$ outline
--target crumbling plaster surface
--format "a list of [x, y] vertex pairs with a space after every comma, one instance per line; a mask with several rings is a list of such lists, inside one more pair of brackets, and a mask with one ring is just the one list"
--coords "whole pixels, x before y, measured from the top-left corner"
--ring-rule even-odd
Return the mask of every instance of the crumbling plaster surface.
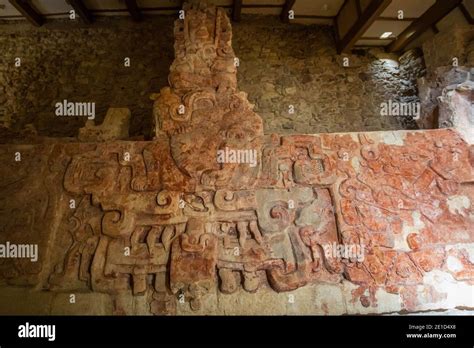
[[474, 33], [473, 27], [461, 28], [454, 25], [449, 31], [438, 34], [423, 44], [423, 52], [427, 70], [427, 74], [418, 80], [419, 94], [421, 105], [421, 116], [417, 122], [419, 127], [423, 129], [440, 128], [455, 128], [463, 137], [466, 142], [473, 144], [474, 140]]

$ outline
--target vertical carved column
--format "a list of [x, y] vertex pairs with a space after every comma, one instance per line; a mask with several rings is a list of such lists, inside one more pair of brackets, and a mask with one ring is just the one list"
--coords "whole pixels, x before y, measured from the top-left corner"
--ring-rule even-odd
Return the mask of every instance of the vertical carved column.
[[162, 89], [159, 94], [155, 95], [154, 115], [156, 137], [169, 137], [171, 155], [178, 168], [187, 176], [197, 180], [197, 184], [210, 188], [230, 186], [240, 188], [254, 184], [258, 171], [258, 167], [238, 166], [233, 163], [219, 163], [217, 159], [218, 151], [227, 149], [238, 150], [254, 150], [259, 154], [263, 135], [263, 126], [261, 118], [252, 111], [252, 105], [248, 102], [246, 94], [238, 91], [236, 73], [237, 60], [231, 45], [232, 33], [230, 21], [223, 9], [201, 4], [184, 4], [185, 18], [176, 20], [174, 29], [175, 37], [175, 59], [170, 69], [169, 80], [170, 86]]

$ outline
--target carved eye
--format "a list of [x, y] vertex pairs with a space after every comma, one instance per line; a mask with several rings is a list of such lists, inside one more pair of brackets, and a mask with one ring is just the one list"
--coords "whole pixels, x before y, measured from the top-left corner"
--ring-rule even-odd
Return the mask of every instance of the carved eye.
[[199, 99], [195, 102], [194, 107], [196, 109], [206, 109], [208, 110], [213, 108], [214, 106], [214, 104], [212, 100], [204, 98], [200, 98], [202, 99]]
[[178, 105], [173, 105], [170, 109], [170, 114], [171, 118], [175, 121], [187, 121], [189, 117], [189, 114], [183, 104], [176, 104]]
[[235, 96], [233, 96], [230, 103], [230, 108], [233, 110], [241, 108], [243, 105], [242, 100], [239, 98]]
[[215, 52], [214, 48], [212, 47], [207, 47], [205, 50], [206, 54], [211, 55]]
[[235, 139], [244, 139], [245, 137], [245, 135], [243, 131], [239, 130], [234, 130], [229, 133], [229, 137]]

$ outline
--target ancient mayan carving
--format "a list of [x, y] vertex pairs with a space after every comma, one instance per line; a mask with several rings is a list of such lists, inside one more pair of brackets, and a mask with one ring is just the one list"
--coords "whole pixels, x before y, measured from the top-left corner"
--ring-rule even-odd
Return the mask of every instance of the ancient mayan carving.
[[[104, 143], [39, 145], [23, 147], [3, 146], [0, 153], [2, 159], [17, 151], [24, 152], [25, 162], [0, 168], [6, 179], [2, 184], [1, 217], [2, 240], [14, 240], [20, 231], [40, 240], [41, 259], [34, 269], [16, 262], [13, 269], [2, 263], [0, 277], [11, 284], [29, 284], [55, 291], [83, 290], [107, 293], [115, 296], [128, 292], [137, 297], [151, 291], [150, 312], [157, 314], [173, 314], [178, 300], [184, 299], [193, 310], [200, 310], [204, 296], [215, 288], [227, 295], [241, 288], [258, 296], [259, 288], [270, 287], [276, 292], [290, 291], [318, 282], [338, 284], [345, 279], [357, 287], [352, 296], [364, 306], [377, 307], [375, 295], [378, 288], [405, 296], [407, 309], [413, 304], [410, 295], [422, 281], [424, 274], [435, 269], [445, 269], [448, 254], [463, 260], [463, 267], [452, 275], [458, 279], [474, 281], [474, 268], [464, 253], [455, 250], [447, 251], [445, 244], [474, 242], [474, 187], [473, 150], [452, 130], [405, 132], [394, 141], [389, 133], [302, 135], [263, 135], [262, 120], [252, 110], [245, 93], [237, 90], [235, 58], [231, 45], [231, 25], [224, 11], [213, 6], [187, 5], [185, 19], [175, 21], [175, 60], [170, 70], [169, 85], [154, 96], [155, 140], [148, 142], [113, 141]], [[357, 247], [366, 255], [363, 259], [331, 252], [340, 245]], [[20, 213], [17, 206], [26, 200], [38, 199], [38, 204]], [[239, 152], [256, 161], [233, 161]], [[453, 204], [457, 197], [466, 197], [468, 204]], [[225, 161], [218, 161], [218, 155], [228, 156]], [[37, 181], [38, 172], [47, 179]], [[7, 198], [20, 192], [13, 202]]]

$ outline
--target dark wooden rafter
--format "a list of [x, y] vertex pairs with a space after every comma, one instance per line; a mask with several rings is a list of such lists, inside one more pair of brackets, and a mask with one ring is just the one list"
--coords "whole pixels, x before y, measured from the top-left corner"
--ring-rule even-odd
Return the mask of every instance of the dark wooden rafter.
[[[282, 8], [282, 5], [276, 4], [242, 4], [242, 8], [255, 8], [259, 9], [270, 8]], [[221, 7], [228, 7], [224, 5], [225, 6], [218, 6]]]
[[393, 17], [381, 16], [377, 18], [377, 21], [388, 21], [392, 22], [401, 21], [408, 22], [412, 22], [416, 20], [417, 20], [417, 18], [409, 17], [404, 17], [401, 19], [397, 18], [399, 17]]
[[73, 9], [79, 16], [83, 22], [87, 24], [91, 24], [92, 23], [94, 19], [92, 14], [89, 10], [85, 5], [82, 0], [66, 0], [66, 1]]
[[233, 20], [237, 22], [240, 21], [241, 17], [242, 4], [242, 0], [234, 0], [233, 5], [232, 16]]
[[357, 10], [358, 16], [359, 18], [362, 14], [362, 8], [360, 0], [356, 0], [356, 8]]
[[125, 3], [128, 10], [134, 21], [141, 21], [143, 17], [139, 7], [136, 0], [125, 0]]
[[338, 20], [339, 16], [343, 9], [347, 4], [348, 0], [344, 0], [339, 9], [337, 14], [333, 17], [332, 22], [333, 20], [334, 35], [336, 46], [339, 44], [340, 40], [339, 32], [338, 27]]
[[407, 46], [421, 35], [427, 30], [431, 28], [460, 4], [463, 0], [437, 0], [435, 4], [430, 7], [426, 12], [403, 31], [397, 38], [397, 39], [388, 46], [387, 51], [391, 53], [394, 52], [402, 52]]
[[[384, 10], [388, 7], [392, 0], [371, 0], [373, 1], [369, 4], [343, 38], [340, 39], [337, 44], [337, 49], [338, 53], [341, 53], [349, 51], [364, 33], [372, 24]], [[338, 18], [336, 18], [336, 23], [338, 23]], [[338, 30], [337, 26], [335, 30]]]
[[337, 19], [344, 8], [347, 4], [348, 4], [349, 0], [344, 0], [344, 1], [339, 9], [337, 15], [336, 13], [335, 19]]
[[340, 40], [338, 28], [337, 17], [334, 17], [333, 20], [333, 25], [334, 31], [333, 29], [335, 41], [337, 46]]
[[14, 6], [29, 22], [36, 26], [40, 26], [44, 23], [44, 19], [42, 15], [35, 10], [31, 5], [29, 1], [25, 0], [9, 0], [10, 4]]
[[322, 19], [333, 20], [334, 18], [333, 16], [315, 15], [296, 15], [295, 13], [295, 18], [312, 19]]
[[474, 19], [471, 15], [469, 11], [463, 3], [462, 2], [459, 6], [459, 8], [468, 22], [469, 24], [474, 25]]
[[281, 21], [285, 22], [289, 22], [289, 11], [291, 11], [296, 1], [297, 0], [286, 0], [281, 13], [280, 17]]

